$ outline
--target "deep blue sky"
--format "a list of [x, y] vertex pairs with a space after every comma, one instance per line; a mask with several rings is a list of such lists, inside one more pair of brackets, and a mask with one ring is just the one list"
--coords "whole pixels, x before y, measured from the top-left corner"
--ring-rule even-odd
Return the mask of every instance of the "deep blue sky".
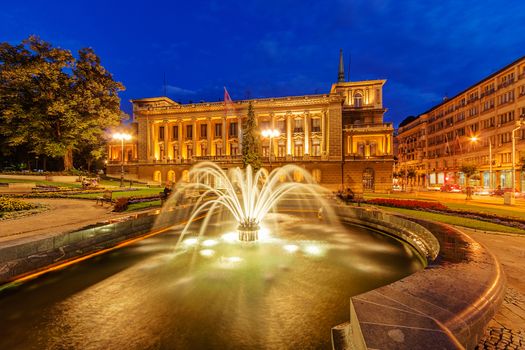
[[525, 2], [521, 0], [412, 0], [289, 1], [285, 0], [205, 1], [51, 1], [4, 1], [0, 14], [0, 40], [16, 44], [32, 33], [55, 45], [75, 51], [86, 46], [94, 48], [106, 68], [127, 87], [121, 95], [123, 111], [131, 113], [130, 99], [163, 95], [163, 76], [166, 75], [168, 96], [177, 101], [217, 101], [223, 98], [223, 86], [227, 87], [233, 99], [307, 94], [328, 92], [337, 75], [339, 47], [344, 49], [346, 66], [351, 52], [351, 80], [386, 78], [384, 104], [389, 110], [384, 118], [397, 124], [408, 115], [421, 113], [442, 100], [443, 96], [451, 96], [525, 54]]

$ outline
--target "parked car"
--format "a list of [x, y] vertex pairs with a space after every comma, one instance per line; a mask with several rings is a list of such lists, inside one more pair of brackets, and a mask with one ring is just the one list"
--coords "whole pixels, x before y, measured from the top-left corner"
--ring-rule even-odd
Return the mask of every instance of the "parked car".
[[460, 186], [456, 184], [445, 184], [439, 189], [443, 192], [459, 193], [462, 192], [461, 186]]
[[440, 191], [441, 189], [441, 187], [437, 186], [428, 186], [427, 189], [429, 191]]

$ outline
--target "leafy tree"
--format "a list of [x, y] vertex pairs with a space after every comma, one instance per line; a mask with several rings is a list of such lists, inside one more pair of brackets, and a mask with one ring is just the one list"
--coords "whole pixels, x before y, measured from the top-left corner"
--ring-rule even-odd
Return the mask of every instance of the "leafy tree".
[[467, 192], [466, 190], [467, 195], [466, 199], [471, 199], [471, 195], [470, 180], [471, 176], [472, 176], [478, 172], [477, 166], [473, 164], [464, 164], [460, 166], [459, 171], [465, 174], [466, 178]]
[[242, 154], [243, 166], [246, 167], [250, 164], [255, 171], [261, 168], [262, 164], [259, 152], [260, 144], [260, 136], [258, 131], [256, 128], [255, 114], [254, 112], [252, 103], [250, 102], [248, 106], [248, 111], [246, 121], [242, 126]]
[[91, 48], [80, 49], [78, 59], [74, 58], [69, 50], [54, 48], [48, 43], [32, 35], [16, 47], [6, 43], [0, 43], [0, 133], [4, 138], [6, 144], [12, 147], [26, 145], [35, 155], [43, 155], [54, 158], [63, 158], [65, 171], [73, 168], [73, 152], [89, 145], [96, 147], [105, 128], [118, 124], [120, 117], [118, 91], [123, 90], [122, 84], [114, 81], [110, 73], [101, 66], [100, 60]]

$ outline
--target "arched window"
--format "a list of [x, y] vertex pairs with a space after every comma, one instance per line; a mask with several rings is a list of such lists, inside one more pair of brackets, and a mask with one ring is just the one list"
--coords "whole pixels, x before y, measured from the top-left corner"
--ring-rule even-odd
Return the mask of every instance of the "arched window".
[[297, 170], [293, 172], [293, 180], [296, 182], [302, 182], [304, 178], [303, 173], [300, 171]]
[[153, 181], [160, 183], [162, 182], [161, 172], [159, 171], [155, 171], [153, 175]]
[[189, 175], [189, 171], [188, 170], [184, 170], [182, 173], [182, 180], [187, 183], [190, 181]]
[[171, 183], [172, 184], [174, 184], [176, 180], [175, 172], [173, 170], [169, 170], [171, 171], [168, 171], [167, 176], [167, 181]]
[[363, 172], [363, 180], [362, 178], [363, 186], [363, 190], [366, 191], [373, 191], [375, 186], [374, 181], [374, 170], [371, 168], [365, 168]]
[[354, 94], [354, 107], [362, 107], [362, 94], [358, 92]]
[[312, 177], [317, 183], [321, 183], [321, 170], [319, 169], [313, 169], [312, 172]]

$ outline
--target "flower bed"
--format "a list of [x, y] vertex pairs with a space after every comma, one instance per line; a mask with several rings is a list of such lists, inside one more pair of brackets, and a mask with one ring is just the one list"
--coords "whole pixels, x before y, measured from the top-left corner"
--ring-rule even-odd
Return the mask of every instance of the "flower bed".
[[484, 213], [450, 209], [439, 202], [424, 201], [416, 200], [393, 199], [387, 198], [376, 198], [365, 201], [367, 204], [371, 204], [381, 206], [393, 207], [407, 209], [418, 210], [442, 214], [458, 216], [487, 222], [490, 222], [506, 226], [513, 227], [525, 230], [525, 220], [517, 218], [505, 217]]
[[39, 206], [19, 200], [2, 196], [1, 198], [0, 196], [0, 212], [5, 212], [20, 211], [33, 209], [38, 207]]
[[423, 201], [417, 200], [404, 200], [400, 199], [380, 198], [376, 198], [365, 201], [367, 202], [365, 203], [383, 206], [402, 208], [418, 210], [447, 210], [448, 208], [442, 204], [438, 202]]

